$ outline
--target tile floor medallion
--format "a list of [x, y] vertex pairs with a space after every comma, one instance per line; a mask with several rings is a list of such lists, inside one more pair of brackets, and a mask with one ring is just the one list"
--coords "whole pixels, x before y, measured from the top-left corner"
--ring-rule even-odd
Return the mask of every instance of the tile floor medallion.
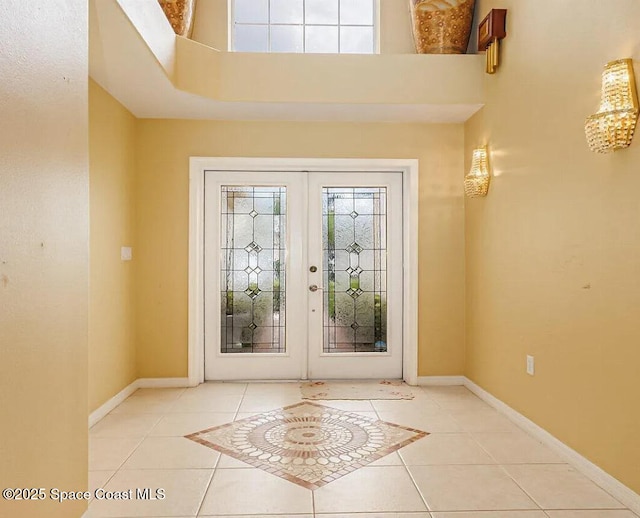
[[189, 439], [309, 489], [317, 489], [428, 435], [426, 432], [378, 420], [314, 403], [303, 402], [184, 436]]

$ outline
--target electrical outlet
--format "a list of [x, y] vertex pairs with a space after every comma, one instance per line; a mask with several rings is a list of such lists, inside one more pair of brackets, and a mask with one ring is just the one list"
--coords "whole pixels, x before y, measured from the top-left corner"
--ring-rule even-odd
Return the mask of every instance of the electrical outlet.
[[132, 259], [132, 248], [130, 247], [121, 247], [121, 260], [124, 261], [131, 261]]
[[535, 374], [535, 360], [533, 356], [527, 355], [526, 358], [526, 373], [532, 376]]

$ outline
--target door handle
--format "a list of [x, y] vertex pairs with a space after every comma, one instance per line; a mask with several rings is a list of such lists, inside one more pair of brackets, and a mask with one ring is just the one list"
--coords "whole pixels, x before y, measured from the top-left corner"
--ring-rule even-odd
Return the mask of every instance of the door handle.
[[318, 286], [314, 284], [309, 286], [309, 291], [314, 292], [318, 292], [316, 291], [321, 290], [324, 288]]

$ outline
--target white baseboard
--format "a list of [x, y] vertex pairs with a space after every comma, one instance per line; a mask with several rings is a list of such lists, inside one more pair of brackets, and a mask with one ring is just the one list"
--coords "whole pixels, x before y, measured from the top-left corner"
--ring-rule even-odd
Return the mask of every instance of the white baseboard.
[[463, 376], [421, 376], [417, 378], [417, 385], [422, 386], [449, 386], [464, 385], [466, 378]]
[[182, 388], [189, 387], [189, 378], [185, 377], [183, 378], [139, 378], [137, 381], [138, 385], [136, 386], [139, 388]]
[[464, 384], [468, 389], [538, 440], [567, 460], [567, 462], [602, 488], [635, 513], [640, 515], [640, 496], [632, 490], [596, 465], [533, 422], [482, 388], [472, 381], [465, 377]]
[[89, 415], [88, 423], [89, 429], [93, 426], [105, 416], [120, 404], [128, 397], [138, 389], [138, 380], [136, 380], [126, 387], [95, 410]]
[[180, 388], [189, 386], [189, 380], [186, 378], [139, 378], [126, 387], [95, 410], [89, 415], [88, 424], [90, 429], [94, 425], [131, 395], [139, 388]]

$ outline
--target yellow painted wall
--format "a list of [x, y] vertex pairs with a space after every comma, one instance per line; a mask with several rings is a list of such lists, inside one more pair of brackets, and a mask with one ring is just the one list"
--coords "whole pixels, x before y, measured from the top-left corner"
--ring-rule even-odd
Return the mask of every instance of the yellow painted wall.
[[[598, 108], [601, 69], [607, 61], [631, 56], [640, 72], [640, 4], [635, 0], [608, 2], [576, 0], [479, 0], [478, 15], [483, 16], [491, 8], [508, 7], [508, 36], [503, 45], [503, 62], [496, 76], [486, 76], [486, 107], [465, 125], [466, 159], [470, 159], [472, 146], [489, 142], [495, 175], [488, 198], [466, 202], [467, 320], [466, 375], [636, 491], [640, 493], [640, 324], [640, 143], [637, 138], [631, 148], [605, 157], [589, 152], [584, 135], [584, 119]], [[536, 373], [533, 378], [525, 374], [525, 354], [535, 355]]]
[[89, 86], [90, 233], [90, 272], [89, 327], [89, 410], [93, 411], [136, 379], [136, 358], [133, 321], [132, 262], [123, 262], [120, 257], [120, 246], [133, 246], [133, 190], [135, 171], [135, 118], [121, 105], [95, 82], [90, 81]]
[[379, 45], [381, 54], [412, 54], [416, 53], [413, 36], [410, 9], [410, 2], [402, 0], [378, 0], [379, 4], [379, 18], [380, 22], [379, 35]]
[[377, 124], [140, 120], [138, 126], [136, 205], [136, 261], [135, 280], [139, 377], [182, 377], [187, 375], [188, 275], [188, 165], [190, 156], [383, 158], [418, 158], [420, 162], [420, 286], [419, 375], [462, 375], [464, 358], [464, 265], [463, 202], [460, 180], [463, 170], [463, 125]]
[[[87, 366], [88, 248], [87, 67], [87, 8], [85, 0], [58, 2], [29, 2], [6, 0], [0, 2], [0, 83], [0, 361], [0, 488], [63, 488], [83, 491], [87, 486]], [[47, 498], [41, 501], [7, 501], [0, 498], [0, 516], [15, 518], [73, 518], [82, 516], [86, 502], [60, 504]]]
[[[411, 29], [411, 23], [409, 7], [409, 0], [379, 0], [379, 17], [380, 21], [379, 36], [380, 54], [396, 54], [415, 53], [415, 49]], [[224, 51], [228, 50], [229, 27], [228, 20], [228, 10], [229, 0], [197, 0], [194, 15], [194, 21], [192, 39], [209, 46]]]

